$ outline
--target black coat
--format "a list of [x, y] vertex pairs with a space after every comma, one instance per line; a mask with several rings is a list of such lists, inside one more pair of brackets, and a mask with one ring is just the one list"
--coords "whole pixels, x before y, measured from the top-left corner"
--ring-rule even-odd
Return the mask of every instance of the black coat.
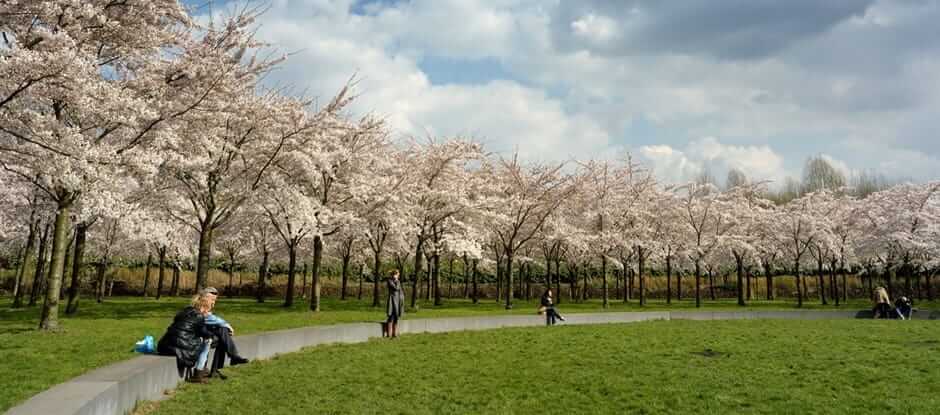
[[212, 337], [205, 324], [205, 316], [192, 307], [186, 307], [175, 316], [174, 320], [158, 343], [158, 353], [167, 356], [176, 356], [179, 370], [194, 366], [198, 358], [199, 352], [203, 343], [203, 339]]

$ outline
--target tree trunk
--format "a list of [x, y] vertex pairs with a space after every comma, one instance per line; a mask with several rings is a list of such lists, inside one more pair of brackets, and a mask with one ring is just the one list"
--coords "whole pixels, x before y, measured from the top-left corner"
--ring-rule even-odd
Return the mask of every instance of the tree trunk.
[[606, 256], [602, 256], [601, 266], [602, 282], [602, 296], [603, 308], [605, 309], [609, 308], [609, 300], [607, 266]]
[[156, 294], [156, 298], [158, 301], [161, 297], [163, 290], [165, 277], [165, 273], [166, 247], [160, 247], [158, 251], [158, 282]]
[[848, 292], [847, 287], [847, 277], [845, 268], [844, 259], [840, 259], [839, 269], [842, 279], [842, 293], [843, 303], [847, 303], [848, 298], [847, 297]]
[[555, 273], [556, 295], [557, 303], [560, 304], [562, 296], [561, 295], [561, 277], [560, 264], [560, 260], [556, 256], [555, 263]]
[[437, 251], [432, 255], [433, 265], [434, 294], [434, 305], [438, 306], [442, 305], [442, 298], [440, 274], [439, 270], [440, 266], [440, 255]]
[[701, 307], [701, 265], [700, 260], [696, 259], [695, 262], [695, 302], [697, 308]]
[[103, 258], [100, 262], [96, 264], [96, 302], [101, 303], [105, 295], [106, 287], [107, 258]]
[[[151, 274], [152, 260], [153, 262], [152, 253], [148, 251], [147, 261], [145, 267], [145, 275], [143, 287], [142, 292], [142, 296], [145, 297], [147, 296]], [[78, 247], [76, 243], [76, 254]], [[78, 258], [77, 254], [75, 258]]]
[[676, 278], [676, 299], [679, 301], [683, 300], [682, 299], [682, 270], [680, 269], [678, 273], [677, 271]]
[[282, 307], [289, 308], [293, 306], [295, 294], [296, 276], [295, 272], [296, 268], [297, 244], [295, 240], [293, 240], [288, 243], [287, 249], [288, 247], [288, 278], [284, 303]]
[[300, 294], [301, 299], [306, 300], [307, 298], [307, 290], [308, 284], [307, 280], [308, 274], [308, 263], [304, 262], [302, 270], [302, 279], [301, 296]]
[[30, 222], [26, 246], [25, 246], [21, 262], [18, 268], [16, 278], [16, 284], [14, 288], [13, 301], [12, 308], [18, 308], [22, 307], [22, 297], [25, 290], [25, 284], [26, 274], [30, 264], [35, 246], [36, 238], [38, 232], [39, 222]]
[[196, 275], [196, 293], [206, 287], [208, 280], [208, 273], [213, 235], [213, 229], [208, 220], [201, 225], [198, 252]]
[[229, 278], [228, 289], [229, 295], [232, 295], [233, 291], [234, 278], [235, 266], [235, 260], [234, 256], [230, 251], [229, 255], [230, 263], [229, 261], [228, 274]]
[[58, 306], [63, 269], [65, 257], [65, 251], [69, 227], [69, 214], [70, 206], [66, 204], [60, 204], [56, 213], [55, 225], [53, 233], [51, 265], [51, 271], [45, 300], [42, 308], [39, 329], [46, 331], [53, 331], [58, 329]]
[[836, 270], [837, 261], [833, 260], [830, 263], [830, 278], [832, 290], [831, 289], [831, 294], [836, 306], [840, 306], [840, 295], [838, 291], [838, 286], [836, 276]]
[[314, 236], [313, 259], [311, 275], [311, 285], [310, 310], [314, 312], [319, 312], [321, 309], [320, 301], [321, 291], [321, 286], [319, 278], [319, 275], [322, 258], [323, 244], [322, 239], [320, 235]]
[[472, 300], [474, 304], [478, 303], [479, 296], [478, 285], [478, 277], [477, 270], [478, 260], [474, 259], [472, 262], [472, 271], [471, 269], [472, 277]]
[[258, 279], [258, 283], [256, 289], [256, 299], [258, 303], [263, 303], [265, 300], [265, 287], [267, 278], [269, 263], [269, 253], [266, 249], [263, 253], [262, 261], [259, 268]]
[[364, 264], [360, 262], [359, 264], [358, 281], [358, 289], [357, 300], [360, 301], [362, 300], [363, 290]]
[[632, 296], [634, 289], [634, 271], [631, 269], [625, 269], [625, 279], [626, 277], [625, 285], [626, 289], [625, 291], [624, 302], [629, 302]]
[[773, 301], [775, 296], [774, 293], [773, 278], [771, 272], [771, 267], [769, 263], [766, 262], [763, 264], [766, 282], [766, 297], [768, 301]]
[[[380, 245], [374, 252], [374, 260], [372, 272], [373, 278], [373, 298], [372, 307], [379, 307], [379, 277], [381, 274], [381, 262], [382, 248]], [[399, 273], [404, 273], [403, 268]]]
[[580, 267], [581, 272], [583, 275], [583, 283], [581, 291], [581, 301], [586, 302], [590, 297], [589, 293], [590, 277], [588, 268], [585, 264], [584, 266]]
[[744, 294], [744, 277], [743, 256], [736, 253], [733, 253], [735, 260], [736, 265], [737, 283], [737, 306], [746, 306]]
[[818, 289], [821, 302], [822, 305], [826, 305], [828, 304], [825, 292], [825, 280], [823, 264], [823, 260], [821, 258], [817, 260], [818, 266], [817, 270], [818, 276]]
[[672, 289], [671, 285], [672, 277], [672, 273], [671, 256], [666, 256], [666, 278], [667, 282], [666, 299], [667, 304], [671, 305], [672, 295]]
[[[68, 281], [68, 277], [71, 266], [72, 260], [74, 256], [74, 247], [75, 237], [70, 238], [70, 239], [65, 252], [66, 253], [65, 260], [62, 271], [62, 279], [60, 282], [59, 301], [65, 300], [66, 288], [69, 287]], [[67, 309], [66, 307], [66, 315], [67, 313]]]
[[423, 253], [423, 239], [419, 237], [416, 245], [414, 267], [414, 277], [412, 283], [411, 307], [417, 311], [416, 303], [418, 294], [418, 286], [423, 264], [422, 265]]
[[576, 266], [572, 267], [570, 262], [567, 267], [568, 268], [569, 282], [569, 296], [571, 301], [575, 302], [578, 297], [576, 291], [576, 287], [578, 279], [576, 269], [575, 271]]
[[506, 296], [505, 309], [509, 310], [512, 309], [513, 305], [512, 303], [514, 295], [513, 288], [513, 273], [512, 275], [513, 252], [507, 250], [506, 255], [506, 275], [507, 287]]
[[[173, 283], [172, 296], [176, 297], [180, 297], [181, 283], [181, 266], [179, 262], [179, 257], [174, 261], [173, 268]], [[202, 289], [197, 286], [196, 291], [197, 292]]]
[[341, 301], [345, 301], [347, 296], [348, 276], [349, 271], [348, 270], [350, 259], [350, 255], [343, 255], [341, 259], [341, 293], [340, 297]]
[[717, 298], [715, 290], [715, 281], [714, 274], [711, 268], [709, 268], [707, 273], [708, 277], [709, 287], [710, 299], [714, 302]]
[[746, 289], [746, 301], [752, 301], [754, 292], [757, 289], [752, 289], [752, 285], [753, 275], [749, 267], [745, 269]]
[[463, 263], [464, 294], [463, 297], [466, 298], [470, 298], [470, 282], [471, 278], [470, 271], [470, 263], [468, 255], [465, 254], [462, 259]]
[[432, 297], [432, 284], [435, 282], [433, 276], [435, 271], [435, 267], [433, 261], [433, 257], [429, 255], [425, 255], [425, 259], [428, 268], [425, 277], [425, 288], [424, 292], [425, 296], [424, 299], [426, 302], [430, 302]]
[[638, 247], [638, 266], [637, 273], [639, 289], [639, 296], [640, 306], [646, 306], [645, 284], [645, 280], [644, 276], [646, 253], [642, 247]]
[[[71, 278], [71, 282], [68, 295], [68, 301], [66, 309], [66, 314], [71, 315], [77, 312], [80, 289], [80, 280], [81, 269], [83, 265], [83, 259], [88, 227], [84, 225], [79, 225], [76, 229], [76, 234], [74, 256], [72, 263]], [[145, 275], [145, 287], [144, 292], [146, 296], [147, 281], [149, 278], [149, 265], [153, 257], [148, 254], [148, 266]]]
[[795, 275], [797, 291], [797, 298], [798, 302], [797, 307], [802, 307], [803, 303], [803, 291], [801, 287], [800, 264], [799, 258], [797, 258], [795, 262]]
[[501, 259], [497, 256], [496, 263], [496, 302], [499, 303], [502, 298], [501, 293], [502, 295], [502, 284], [503, 268], [501, 263]]
[[453, 270], [454, 262], [454, 256], [452, 255], [449, 259], [448, 285], [448, 293], [447, 298], [453, 298], [453, 290], [454, 274]]
[[[931, 279], [934, 272], [928, 270], [925, 274], [925, 290], [929, 301], [933, 301], [935, 297], [934, 295], [934, 291], [933, 287], [931, 283]], [[844, 272], [844, 266], [843, 268], [843, 274]]]
[[46, 263], [46, 251], [49, 244], [49, 226], [47, 223], [40, 240], [39, 250], [37, 258], [37, 262], [31, 287], [30, 299], [27, 305], [31, 307], [36, 305], [44, 282], [45, 269]]

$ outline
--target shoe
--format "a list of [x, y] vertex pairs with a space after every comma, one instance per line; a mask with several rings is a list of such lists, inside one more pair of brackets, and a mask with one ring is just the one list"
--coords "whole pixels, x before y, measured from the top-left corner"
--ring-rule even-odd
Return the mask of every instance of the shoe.
[[190, 383], [199, 384], [207, 384], [209, 381], [207, 375], [207, 371], [201, 370], [194, 370], [189, 378], [186, 379], [186, 382]]
[[250, 362], [250, 360], [242, 357], [240, 356], [235, 356], [230, 358], [230, 365], [233, 366], [248, 363]]
[[563, 322], [567, 320], [563, 317], [559, 316], [558, 319]]
[[228, 377], [225, 375], [219, 370], [215, 370], [208, 375], [208, 378], [210, 378], [214, 376], [218, 376], [220, 380], [227, 380]]

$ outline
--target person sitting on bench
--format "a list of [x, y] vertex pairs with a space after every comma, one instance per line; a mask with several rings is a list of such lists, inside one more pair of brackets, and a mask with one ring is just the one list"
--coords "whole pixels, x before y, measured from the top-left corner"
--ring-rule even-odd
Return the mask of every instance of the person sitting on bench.
[[[207, 287], [200, 292], [200, 295], [206, 298], [210, 307], [205, 319], [205, 325], [207, 329], [213, 336], [216, 342], [216, 349], [208, 377], [216, 375], [223, 380], [227, 378], [219, 370], [224, 367], [226, 354], [230, 359], [230, 364], [235, 365], [246, 363], [250, 361], [240, 356], [233, 338], [234, 330], [232, 326], [226, 321], [212, 312], [216, 303], [218, 292], [214, 287]], [[207, 355], [209, 345], [207, 343], [203, 348]]]

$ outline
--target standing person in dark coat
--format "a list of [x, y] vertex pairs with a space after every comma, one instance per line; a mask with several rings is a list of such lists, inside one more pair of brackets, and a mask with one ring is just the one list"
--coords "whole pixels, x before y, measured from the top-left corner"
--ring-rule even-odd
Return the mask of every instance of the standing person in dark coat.
[[[211, 302], [206, 296], [198, 295], [192, 298], [191, 304], [175, 315], [174, 320], [158, 343], [157, 351], [160, 355], [176, 357], [176, 361], [180, 376], [184, 375], [186, 369], [194, 367], [206, 340], [212, 338], [212, 334], [206, 327], [205, 320], [212, 307]], [[193, 375], [188, 381], [195, 383], [205, 383], [204, 372], [200, 370], [194, 370]]]
[[404, 315], [404, 295], [399, 278], [399, 270], [393, 270], [387, 280], [387, 288], [388, 292], [387, 303], [387, 319], [386, 324], [388, 332], [388, 337], [393, 338], [398, 337], [397, 327], [399, 319]]
[[556, 319], [563, 321], [565, 320], [557, 311], [554, 306], [552, 291], [549, 287], [544, 293], [541, 298], [541, 306], [544, 310], [546, 317], [546, 321], [547, 325], [553, 325], [556, 323]]

